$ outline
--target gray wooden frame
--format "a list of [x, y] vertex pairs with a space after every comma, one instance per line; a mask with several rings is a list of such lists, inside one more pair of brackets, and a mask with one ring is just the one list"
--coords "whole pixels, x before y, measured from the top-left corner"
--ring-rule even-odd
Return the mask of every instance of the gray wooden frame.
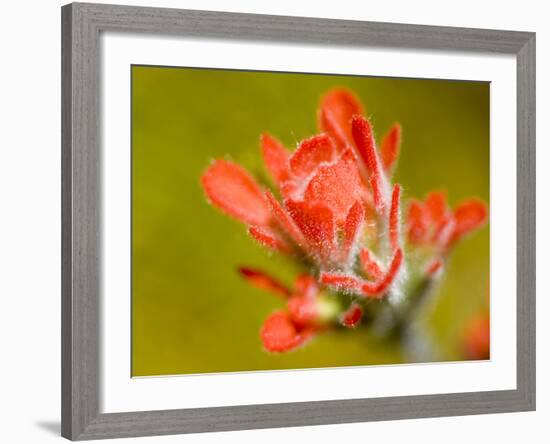
[[[535, 33], [291, 17], [75, 3], [62, 7], [62, 436], [75, 440], [309, 425], [535, 410]], [[100, 180], [101, 174], [99, 112], [100, 45], [99, 36], [102, 31], [150, 33], [235, 39], [312, 43], [336, 46], [370, 46], [510, 54], [516, 56], [517, 64], [517, 385], [516, 390], [310, 402], [121, 413], [103, 413], [99, 412], [100, 254]]]

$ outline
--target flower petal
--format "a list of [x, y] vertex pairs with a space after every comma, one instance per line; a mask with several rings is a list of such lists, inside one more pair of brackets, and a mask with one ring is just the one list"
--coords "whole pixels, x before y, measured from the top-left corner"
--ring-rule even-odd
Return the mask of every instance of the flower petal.
[[356, 327], [360, 323], [363, 313], [363, 311], [360, 305], [356, 303], [352, 303], [349, 307], [343, 314], [341, 318], [341, 322], [345, 327], [352, 328]]
[[341, 273], [337, 273], [323, 272], [320, 276], [320, 281], [324, 284], [335, 288], [340, 291], [356, 293], [360, 292], [361, 287], [366, 281], [351, 275]]
[[318, 288], [317, 283], [313, 276], [306, 274], [301, 274], [297, 276], [294, 285], [294, 287], [296, 294], [306, 297], [311, 298], [315, 297], [318, 293], [319, 289]]
[[342, 291], [349, 291], [366, 297], [379, 298], [386, 292], [393, 283], [397, 276], [403, 261], [404, 256], [402, 249], [397, 249], [387, 270], [380, 279], [374, 282], [366, 281], [351, 275], [336, 273], [322, 273], [320, 279], [324, 284], [335, 287]]
[[416, 200], [412, 200], [409, 205], [407, 216], [407, 221], [408, 237], [410, 242], [418, 244], [423, 242], [426, 238], [429, 225], [429, 221], [423, 203]]
[[292, 218], [273, 195], [268, 190], [265, 195], [268, 202], [274, 218], [282, 230], [300, 247], [307, 250], [308, 247], [306, 239]]
[[447, 200], [444, 192], [439, 191], [435, 191], [428, 194], [425, 200], [425, 207], [429, 218], [432, 223], [438, 226], [445, 220], [449, 212], [447, 204]]
[[293, 219], [308, 242], [320, 256], [322, 260], [326, 260], [330, 254], [334, 251], [335, 245], [335, 225], [332, 211], [327, 206], [318, 203], [311, 206], [304, 202], [296, 202], [288, 199], [287, 207]]
[[478, 228], [486, 222], [488, 217], [488, 212], [486, 206], [482, 201], [475, 199], [472, 199], [461, 202], [454, 210], [455, 227], [451, 242], [452, 242], [464, 236], [474, 230]]
[[284, 253], [289, 253], [292, 251], [292, 247], [282, 238], [278, 234], [268, 227], [252, 226], [249, 229], [249, 234], [261, 244], [266, 247]]
[[325, 134], [320, 134], [312, 137], [301, 142], [299, 146], [292, 156], [289, 161], [292, 172], [300, 178], [304, 178], [312, 174], [321, 164], [333, 161], [336, 153], [335, 147], [331, 139]]
[[319, 125], [322, 131], [327, 132], [337, 143], [341, 150], [352, 144], [353, 140], [351, 132], [351, 118], [355, 115], [364, 113], [363, 108], [359, 100], [350, 92], [344, 89], [334, 89], [322, 98], [319, 113]]
[[389, 174], [393, 171], [397, 160], [399, 156], [401, 141], [401, 126], [398, 124], [394, 124], [387, 134], [383, 138], [381, 144], [381, 158], [383, 167], [385, 171]]
[[260, 141], [264, 162], [267, 169], [275, 182], [278, 184], [288, 179], [289, 173], [289, 162], [290, 154], [283, 144], [275, 138], [265, 132], [261, 137]]
[[294, 324], [300, 327], [313, 326], [319, 321], [319, 314], [316, 302], [314, 298], [309, 298], [301, 296], [294, 296], [289, 299], [287, 306], [288, 306], [288, 310]]
[[395, 280], [403, 262], [404, 255], [403, 250], [399, 248], [395, 252], [391, 262], [383, 278], [374, 283], [368, 282], [364, 283], [361, 288], [363, 295], [373, 297], [380, 296], [386, 292]]
[[266, 204], [261, 188], [246, 170], [239, 165], [225, 160], [217, 160], [206, 170], [201, 179], [203, 188], [211, 202], [220, 209], [229, 215], [245, 223], [255, 225], [266, 225], [270, 219], [270, 212]]
[[353, 247], [360, 236], [365, 219], [365, 212], [363, 206], [360, 201], [357, 201], [350, 209], [345, 220], [342, 253], [343, 259], [347, 261], [350, 259], [350, 255], [353, 251]]
[[364, 163], [369, 174], [370, 174], [369, 181], [373, 191], [374, 201], [376, 208], [381, 215], [387, 210], [387, 206], [389, 193], [389, 186], [386, 178], [381, 166], [381, 162], [377, 152], [371, 126], [369, 122], [361, 116], [354, 116], [352, 119], [352, 133], [358, 153]]
[[443, 267], [443, 260], [439, 257], [435, 257], [437, 258], [432, 259], [427, 265], [425, 269], [426, 274], [431, 277], [435, 277], [441, 274], [442, 273], [440, 273]]
[[344, 223], [349, 210], [357, 201], [364, 201], [367, 197], [367, 191], [360, 176], [357, 168], [355, 156], [351, 150], [347, 150], [335, 164], [321, 166], [308, 184], [304, 193], [304, 200], [310, 204], [321, 203], [327, 206], [332, 210], [338, 224], [340, 227]]
[[384, 272], [382, 267], [380, 263], [373, 253], [367, 248], [363, 248], [360, 252], [360, 257], [361, 265], [365, 273], [375, 281], [380, 280], [383, 276]]
[[283, 311], [278, 311], [269, 316], [264, 322], [260, 332], [261, 339], [266, 350], [272, 352], [282, 352], [289, 351], [303, 344], [314, 335], [314, 329], [304, 329], [299, 332], [288, 313]]
[[390, 243], [392, 250], [396, 250], [400, 244], [400, 198], [401, 188], [399, 184], [395, 184], [393, 189], [392, 196], [390, 213], [389, 222], [389, 231]]
[[260, 289], [269, 291], [286, 299], [291, 296], [291, 291], [283, 284], [263, 271], [246, 267], [240, 267], [238, 270], [242, 277], [255, 287]]
[[453, 237], [455, 232], [456, 222], [455, 217], [451, 214], [440, 223], [439, 227], [436, 227], [435, 231], [432, 238], [432, 242], [436, 245], [444, 249], [448, 247], [453, 241]]

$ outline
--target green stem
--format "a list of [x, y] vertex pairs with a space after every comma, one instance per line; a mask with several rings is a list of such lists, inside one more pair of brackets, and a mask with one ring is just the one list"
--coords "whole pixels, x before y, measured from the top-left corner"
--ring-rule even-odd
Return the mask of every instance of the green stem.
[[436, 352], [427, 333], [423, 328], [419, 320], [427, 307], [435, 285], [434, 280], [424, 277], [420, 281], [413, 285], [411, 289], [408, 293], [409, 297], [400, 304], [396, 306], [386, 305], [381, 311], [374, 322], [373, 327], [376, 333], [383, 337], [400, 342], [409, 361], [430, 361], [437, 359]]

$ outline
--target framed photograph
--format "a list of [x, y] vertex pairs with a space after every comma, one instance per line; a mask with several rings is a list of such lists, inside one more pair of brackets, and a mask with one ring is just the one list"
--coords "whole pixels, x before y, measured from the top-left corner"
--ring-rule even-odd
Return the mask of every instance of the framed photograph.
[[218, 431], [535, 410], [535, 37], [534, 33], [75, 3], [62, 7], [62, 255], [62, 435], [75, 440]]

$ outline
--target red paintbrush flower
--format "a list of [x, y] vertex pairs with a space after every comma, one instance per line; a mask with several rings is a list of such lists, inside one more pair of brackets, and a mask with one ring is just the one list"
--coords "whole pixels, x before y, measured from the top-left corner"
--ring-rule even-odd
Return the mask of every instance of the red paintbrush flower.
[[445, 194], [441, 192], [430, 192], [423, 202], [415, 200], [410, 202], [407, 218], [407, 228], [408, 238], [411, 243], [418, 245], [430, 245], [445, 251], [458, 240], [485, 224], [488, 216], [486, 205], [478, 199], [469, 199], [459, 203], [453, 211], [448, 207]]
[[[373, 298], [381, 299], [393, 293], [398, 294], [405, 266], [405, 251], [401, 237], [401, 185], [390, 183], [401, 146], [401, 128], [399, 124], [393, 125], [377, 146], [370, 122], [364, 116], [363, 106], [353, 94], [343, 89], [334, 89], [322, 98], [318, 115], [320, 133], [300, 142], [293, 153], [270, 134], [263, 134], [260, 139], [263, 160], [276, 188], [275, 192], [260, 186], [248, 172], [239, 165], [227, 160], [216, 160], [201, 177], [203, 188], [211, 203], [227, 214], [247, 225], [249, 234], [262, 245], [272, 250], [306, 259], [314, 274], [299, 276], [292, 290], [263, 272], [247, 268], [240, 269], [241, 274], [253, 285], [281, 296], [286, 302], [286, 309], [272, 314], [265, 322], [260, 333], [265, 349], [275, 352], [291, 350], [302, 344], [331, 323], [353, 328], [361, 322], [363, 312], [362, 301]], [[430, 277], [441, 274], [444, 256], [452, 245], [487, 221], [487, 211], [484, 204], [476, 200], [465, 201], [451, 212], [442, 193], [430, 193], [424, 202], [414, 201], [409, 205], [406, 224], [407, 247], [431, 251], [423, 270], [425, 276]], [[339, 294], [353, 294], [355, 302], [335, 304], [326, 298], [328, 288]]]
[[292, 290], [268, 274], [260, 270], [255, 270], [245, 267], [239, 269], [241, 274], [249, 283], [257, 288], [268, 291], [284, 299], [286, 303], [286, 310], [281, 310], [274, 313], [267, 318], [262, 327], [260, 334], [265, 350], [272, 352], [289, 351], [303, 344], [324, 328], [327, 322], [336, 317], [339, 311], [334, 302], [320, 294], [320, 290], [315, 280], [311, 275], [304, 274], [297, 277]]
[[[393, 200], [390, 196], [388, 174], [395, 164], [400, 142], [400, 130], [395, 126], [384, 139], [382, 157], [376, 147], [370, 123], [358, 114], [362, 107], [355, 97], [345, 90], [334, 90], [321, 101], [320, 126], [325, 132], [301, 142], [292, 154], [276, 139], [265, 133], [260, 139], [265, 164], [282, 196], [282, 203], [269, 190], [263, 190], [241, 166], [225, 160], [219, 160], [209, 167], [202, 178], [203, 186], [211, 202], [226, 213], [249, 225], [249, 233], [266, 247], [283, 252], [300, 251], [309, 257], [323, 270], [330, 270], [321, 280], [329, 286], [336, 282], [330, 278], [335, 271], [353, 279], [349, 269], [359, 251], [363, 229], [366, 223], [376, 224], [375, 218], [383, 218], [390, 227], [391, 250], [398, 258], [377, 281], [347, 287], [347, 291], [356, 292], [364, 296], [379, 296], [389, 288], [403, 262], [399, 242], [399, 186], [394, 187]], [[373, 217], [373, 221], [367, 221], [367, 213]], [[341, 280], [335, 286], [345, 285]]]
[[432, 253], [432, 257], [426, 265], [425, 272], [429, 275], [437, 275], [443, 267], [443, 258], [457, 241], [481, 227], [487, 222], [488, 214], [486, 205], [478, 199], [468, 199], [458, 204], [453, 211], [449, 208], [445, 194], [439, 191], [429, 193], [423, 201], [412, 200], [409, 205], [406, 224], [406, 228], [408, 240], [412, 246], [427, 247]]

